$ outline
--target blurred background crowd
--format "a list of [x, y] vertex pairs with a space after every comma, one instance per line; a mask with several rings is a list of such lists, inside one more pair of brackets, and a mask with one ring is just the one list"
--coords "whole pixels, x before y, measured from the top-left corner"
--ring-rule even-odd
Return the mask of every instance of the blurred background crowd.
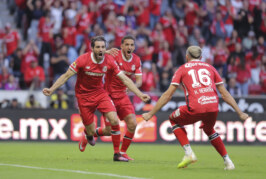
[[[97, 35], [103, 35], [108, 42], [108, 48], [119, 47], [124, 35], [130, 34], [136, 37], [136, 48], [135, 53], [141, 57], [143, 68], [143, 84], [140, 90], [148, 92], [164, 92], [170, 84], [172, 75], [179, 66], [185, 63], [185, 52], [187, 47], [191, 45], [199, 45], [203, 51], [202, 60], [214, 66], [223, 78], [227, 88], [233, 96], [261, 95], [266, 94], [266, 54], [265, 50], [266, 44], [266, 0], [260, 0], [7, 0], [1, 1], [7, 5], [10, 14], [15, 20], [13, 24], [8, 22], [0, 23], [0, 89], [7, 90], [15, 90], [24, 89], [39, 90], [46, 86], [50, 86], [68, 67], [78, 56], [90, 50], [90, 39]], [[74, 90], [74, 78], [63, 87], [63, 93]]]

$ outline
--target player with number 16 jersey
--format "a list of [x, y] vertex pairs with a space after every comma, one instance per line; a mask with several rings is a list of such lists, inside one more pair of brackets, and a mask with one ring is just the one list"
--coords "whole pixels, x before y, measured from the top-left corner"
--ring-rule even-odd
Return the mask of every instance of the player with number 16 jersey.
[[173, 76], [171, 84], [176, 85], [181, 85], [183, 86], [186, 99], [187, 107], [189, 113], [197, 114], [201, 113], [212, 112], [218, 112], [218, 97], [216, 89], [216, 85], [224, 83], [214, 67], [210, 65], [199, 60], [193, 60], [185, 64], [180, 67]]

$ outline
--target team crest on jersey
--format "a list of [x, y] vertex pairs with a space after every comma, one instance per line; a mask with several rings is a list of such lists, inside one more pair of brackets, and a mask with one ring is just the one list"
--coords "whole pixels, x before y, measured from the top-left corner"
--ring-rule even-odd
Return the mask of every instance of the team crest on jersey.
[[107, 70], [107, 66], [104, 66], [102, 70], [104, 72], [108, 71]]
[[90, 66], [86, 66], [86, 69], [90, 69]]
[[135, 65], [132, 65], [131, 69], [133, 72], [136, 68]]
[[121, 66], [122, 66], [122, 63], [118, 64]]

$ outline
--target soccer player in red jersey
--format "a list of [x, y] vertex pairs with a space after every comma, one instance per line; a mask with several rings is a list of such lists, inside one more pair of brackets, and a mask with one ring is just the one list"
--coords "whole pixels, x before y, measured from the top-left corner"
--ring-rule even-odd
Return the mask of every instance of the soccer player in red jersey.
[[145, 121], [147, 121], [171, 99], [178, 86], [182, 85], [185, 91], [186, 105], [180, 107], [172, 113], [169, 117], [172, 127], [173, 132], [181, 145], [182, 145], [185, 151], [185, 155], [182, 161], [178, 164], [177, 168], [186, 168], [188, 165], [197, 161], [196, 157], [190, 146], [184, 126], [201, 121], [202, 123], [200, 126], [209, 138], [210, 142], [220, 155], [224, 158], [225, 170], [233, 170], [235, 167], [228, 155], [222, 140], [219, 135], [214, 129], [215, 124], [218, 112], [218, 101], [219, 99], [217, 95], [216, 87], [222, 96], [223, 100], [233, 107], [239, 116], [241, 120], [245, 120], [249, 118], [248, 114], [242, 112], [237, 105], [234, 99], [226, 89], [220, 76], [214, 67], [206, 63], [199, 60], [201, 57], [202, 52], [200, 47], [196, 46], [190, 46], [186, 52], [186, 60], [187, 62], [178, 69], [173, 76], [171, 84], [166, 92], [162, 95], [153, 109], [149, 112], [142, 115]]
[[[118, 116], [120, 120], [124, 120], [127, 126], [127, 130], [123, 139], [121, 148], [121, 152], [122, 156], [130, 160], [135, 160], [129, 157], [126, 153], [127, 150], [130, 145], [132, 140], [134, 136], [135, 130], [137, 125], [134, 107], [131, 102], [127, 94], [127, 86], [121, 83], [119, 79], [113, 71], [107, 73], [105, 80], [105, 88], [109, 94], [109, 95], [113, 101], [117, 111]], [[136, 80], [136, 87], [140, 87], [142, 83], [142, 78], [141, 61], [139, 57], [132, 52], [135, 50], [135, 37], [128, 35], [122, 38], [121, 43], [121, 50], [119, 50], [117, 55], [115, 59], [121, 70], [129, 77], [135, 74]], [[105, 118], [106, 127], [102, 128], [100, 127], [96, 129], [95, 137], [100, 136], [109, 136], [111, 129], [109, 124]], [[108, 53], [113, 54], [109, 50]], [[115, 49], [111, 49], [115, 52]]]
[[93, 146], [95, 145], [95, 141], [93, 136], [95, 133], [95, 125], [93, 121], [94, 113], [96, 109], [100, 111], [106, 117], [110, 120], [111, 126], [111, 134], [114, 150], [114, 161], [127, 161], [129, 160], [121, 156], [119, 146], [120, 148], [120, 128], [118, 119], [115, 107], [113, 103], [108, 94], [104, 88], [103, 82], [103, 77], [107, 72], [111, 71], [131, 90], [139, 97], [145, 102], [151, 98], [147, 95], [142, 93], [127, 76], [122, 73], [119, 68], [112, 56], [105, 54], [106, 48], [106, 42], [104, 38], [100, 36], [93, 38], [91, 43], [92, 51], [84, 54], [77, 58], [76, 61], [72, 63], [66, 73], [60, 76], [58, 80], [49, 88], [44, 88], [43, 92], [46, 96], [50, 96], [55, 90], [61, 86], [73, 75], [77, 74], [77, 80], [75, 88], [76, 97], [77, 99], [79, 108], [83, 123], [85, 127], [84, 134], [81, 139], [79, 143], [79, 147], [80, 151], [84, 151], [87, 144], [88, 143]]

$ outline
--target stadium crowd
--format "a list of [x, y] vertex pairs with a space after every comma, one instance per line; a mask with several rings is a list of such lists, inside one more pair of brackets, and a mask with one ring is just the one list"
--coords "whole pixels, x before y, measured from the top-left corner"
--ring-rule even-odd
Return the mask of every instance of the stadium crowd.
[[[29, 89], [40, 89], [46, 86], [50, 86], [68, 67], [78, 56], [90, 50], [90, 38], [97, 35], [103, 35], [108, 42], [108, 49], [120, 46], [121, 40], [126, 34], [131, 34], [136, 37], [136, 48], [135, 53], [141, 57], [143, 68], [143, 83], [140, 90], [147, 92], [159, 91], [164, 92], [171, 82], [170, 78], [177, 68], [185, 63], [185, 50], [190, 45], [199, 45], [203, 51], [202, 60], [211, 64], [215, 67], [223, 78], [230, 93], [234, 96], [243, 96], [261, 94], [266, 94], [266, 55], [265, 51], [266, 23], [266, 0], [148, 0], [44, 0], [7, 0], [7, 4], [11, 13], [16, 19], [15, 29], [8, 22], [0, 27], [0, 41], [1, 45], [0, 56], [0, 89], [8, 90]], [[74, 79], [65, 86], [65, 90], [74, 90]]]

